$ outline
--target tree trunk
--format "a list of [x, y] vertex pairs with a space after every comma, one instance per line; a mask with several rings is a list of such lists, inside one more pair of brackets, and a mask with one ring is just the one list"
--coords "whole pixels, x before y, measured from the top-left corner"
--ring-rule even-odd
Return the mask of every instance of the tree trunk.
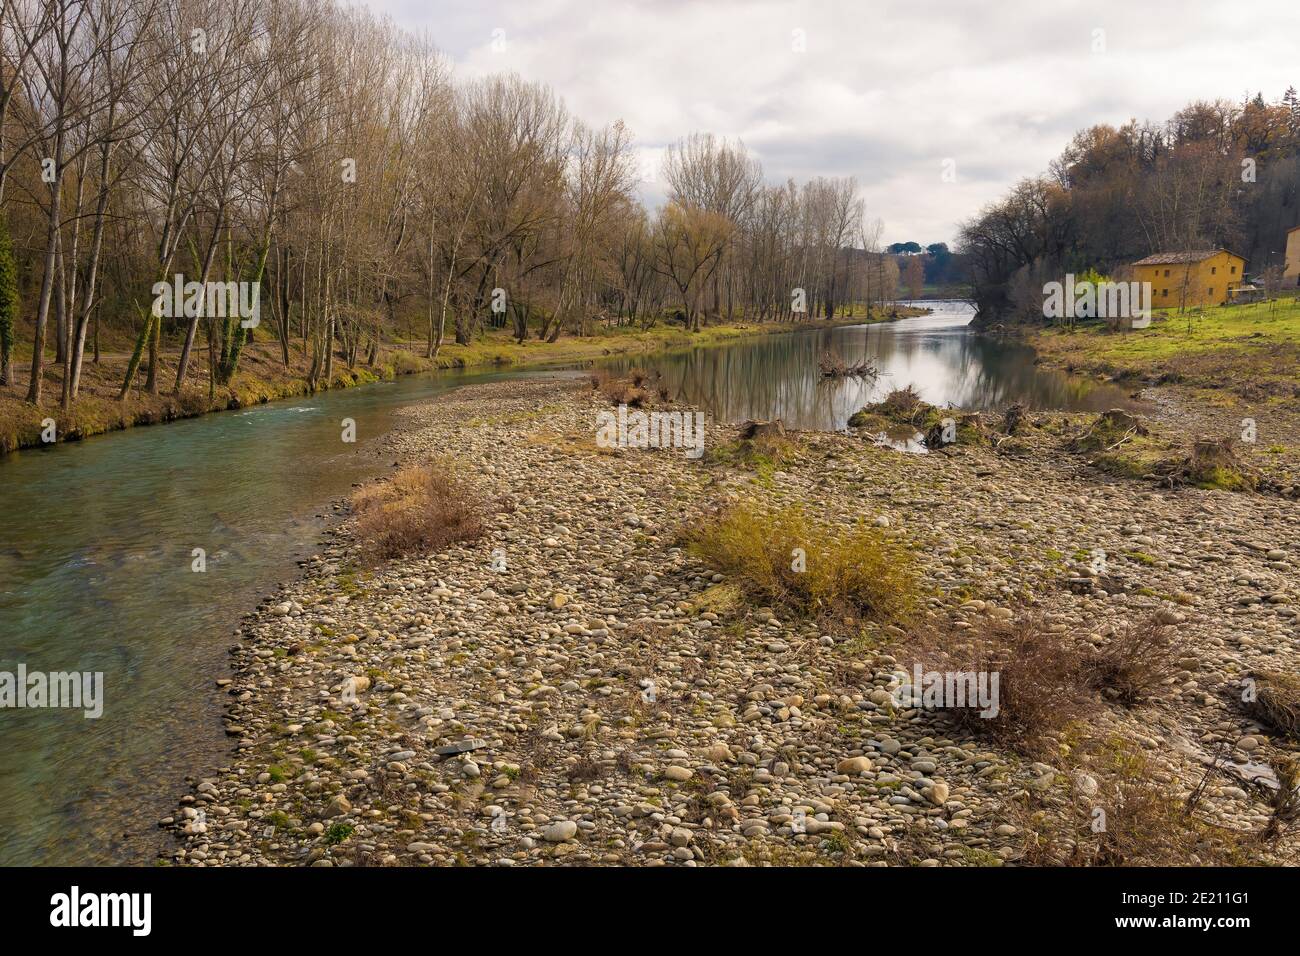
[[61, 193], [60, 184], [57, 180], [53, 185], [47, 227], [47, 239], [44, 260], [44, 269], [38, 303], [34, 335], [31, 377], [26, 402], [39, 406], [42, 399], [44, 349], [54, 282], [61, 205], [60, 201]]
[[[176, 396], [180, 394], [187, 373], [191, 352], [199, 321], [199, 315], [191, 318], [187, 326], [185, 339], [183, 344], [173, 391]], [[221, 220], [221, 209], [218, 213], [202, 267], [200, 281], [206, 285], [218, 243]]]

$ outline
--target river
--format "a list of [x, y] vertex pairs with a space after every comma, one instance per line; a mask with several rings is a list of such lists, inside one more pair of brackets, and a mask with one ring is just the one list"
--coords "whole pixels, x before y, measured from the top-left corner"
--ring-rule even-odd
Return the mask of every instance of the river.
[[[330, 513], [330, 501], [386, 467], [374, 444], [391, 428], [394, 411], [471, 382], [562, 372], [523, 371], [426, 375], [11, 454], [0, 466], [0, 671], [90, 671], [104, 674], [104, 711], [96, 720], [72, 710], [0, 709], [0, 865], [147, 863], [171, 844], [156, 822], [174, 809], [185, 775], [219, 767], [228, 754], [217, 678], [227, 676], [226, 654], [241, 615], [297, 572], [295, 560], [312, 552]], [[1036, 369], [1030, 349], [971, 336], [967, 306], [927, 302], [933, 314], [892, 323], [762, 337], [727, 345], [607, 362], [614, 369], [636, 365], [659, 370], [673, 395], [729, 420], [781, 418], [795, 428], [838, 428], [863, 404], [892, 388], [912, 384], [932, 403], [990, 410], [1016, 400], [1035, 408], [1101, 409], [1125, 402], [1122, 390]], [[848, 362], [870, 359], [880, 371], [879, 379], [822, 381], [816, 357], [834, 347]], [[356, 442], [343, 442], [344, 418], [355, 421]], [[195, 549], [202, 549], [206, 570], [195, 571]]]

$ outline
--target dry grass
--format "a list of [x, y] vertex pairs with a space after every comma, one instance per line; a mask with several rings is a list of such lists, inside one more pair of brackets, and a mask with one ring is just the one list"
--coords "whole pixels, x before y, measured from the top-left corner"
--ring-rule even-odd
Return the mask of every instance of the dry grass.
[[1254, 700], [1246, 702], [1246, 709], [1252, 717], [1281, 734], [1294, 740], [1300, 740], [1300, 679], [1290, 674], [1273, 671], [1258, 671], [1253, 674], [1255, 694]]
[[1099, 703], [1086, 678], [1086, 657], [1081, 645], [1067, 634], [1052, 633], [1036, 615], [1027, 614], [1005, 621], [985, 619], [969, 630], [944, 634], [934, 630], [915, 633], [897, 653], [909, 670], [918, 663], [924, 671], [997, 674], [997, 714], [985, 717], [977, 707], [949, 707], [945, 710], [962, 731], [1031, 757], [1053, 754], [1064, 731], [1096, 710]]
[[625, 405], [631, 408], [648, 407], [656, 400], [666, 403], [669, 399], [669, 392], [660, 375], [638, 368], [630, 370], [625, 377], [617, 377], [602, 369], [591, 376], [592, 387], [612, 405]]
[[1270, 810], [1269, 818], [1260, 834], [1260, 839], [1265, 842], [1274, 842], [1295, 831], [1300, 825], [1300, 760], [1285, 754], [1274, 759], [1273, 765], [1278, 781], [1276, 790], [1268, 790], [1266, 797]]
[[1249, 832], [1222, 827], [1208, 818], [1200, 807], [1204, 788], [1198, 787], [1184, 798], [1160, 781], [1162, 773], [1133, 743], [1118, 741], [1094, 741], [1077, 773], [1086, 773], [1092, 784], [1086, 794], [1079, 788], [1079, 775], [1063, 805], [1058, 797], [1026, 797], [1019, 820], [1023, 842], [1022, 864], [1050, 866], [1182, 866], [1239, 865], [1251, 861], [1250, 845], [1257, 837]]
[[429, 464], [404, 467], [388, 480], [360, 488], [351, 498], [357, 536], [369, 557], [378, 560], [439, 550], [454, 542], [474, 540], [482, 534], [485, 503], [480, 493], [449, 459], [439, 459]]
[[909, 385], [904, 388], [891, 391], [883, 401], [865, 407], [862, 411], [869, 415], [876, 415], [896, 423], [918, 423], [933, 407], [921, 399], [920, 395], [913, 386]]
[[810, 615], [834, 614], [885, 622], [905, 619], [915, 603], [916, 580], [912, 560], [906, 548], [880, 529], [860, 521], [850, 528], [835, 528], [813, 521], [800, 507], [766, 508], [744, 501], [700, 522], [685, 531], [685, 541], [694, 555], [728, 576], [753, 597]]
[[1162, 624], [1153, 616], [1135, 623], [1130, 623], [1094, 656], [1087, 661], [1087, 668], [1092, 684], [1105, 695], [1131, 707], [1154, 696], [1177, 671], [1172, 627]]

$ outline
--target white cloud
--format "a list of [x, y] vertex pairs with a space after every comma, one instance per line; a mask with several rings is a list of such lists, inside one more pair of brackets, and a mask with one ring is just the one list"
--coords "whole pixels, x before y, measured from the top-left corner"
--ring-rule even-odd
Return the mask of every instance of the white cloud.
[[[769, 181], [825, 175], [857, 175], [871, 215], [885, 219], [887, 241], [952, 241], [957, 224], [1022, 177], [1045, 170], [1075, 130], [1098, 122], [1121, 123], [1131, 118], [1162, 120], [1193, 99], [1237, 98], [1260, 91], [1270, 100], [1300, 81], [1300, 6], [1289, 0], [1256, 3], [1110, 0], [1009, 0], [974, 4], [960, 0], [770, 2], [651, 0], [482, 0], [471, 5], [423, 0], [369, 0], [369, 6], [408, 28], [424, 30], [449, 54], [461, 76], [509, 70], [551, 84], [574, 113], [595, 124], [623, 118], [648, 157], [695, 129], [743, 139], [762, 160]], [[957, 182], [941, 181], [941, 162], [950, 157], [956, 161]], [[793, 52], [792, 30], [805, 30], [806, 52]], [[493, 29], [505, 30], [505, 52], [492, 50]], [[1104, 52], [1094, 52], [1094, 30], [1104, 31]], [[651, 202], [659, 197], [654, 182], [644, 188]]]

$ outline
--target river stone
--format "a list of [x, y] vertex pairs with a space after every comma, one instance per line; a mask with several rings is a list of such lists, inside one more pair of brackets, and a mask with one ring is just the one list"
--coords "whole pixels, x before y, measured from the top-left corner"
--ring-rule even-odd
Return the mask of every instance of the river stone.
[[563, 820], [550, 824], [543, 833], [543, 837], [547, 842], [560, 843], [573, 838], [577, 834], [578, 826], [576, 822], [568, 820]]

